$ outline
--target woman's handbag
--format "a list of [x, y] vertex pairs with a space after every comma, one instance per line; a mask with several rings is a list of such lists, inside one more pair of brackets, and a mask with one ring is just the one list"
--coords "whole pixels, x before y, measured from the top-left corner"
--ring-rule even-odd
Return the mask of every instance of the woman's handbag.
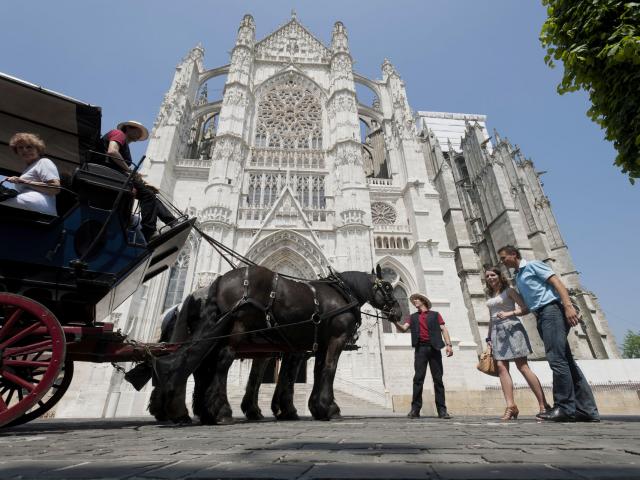
[[491, 347], [489, 347], [483, 351], [478, 362], [477, 367], [478, 370], [488, 375], [493, 376], [498, 376], [497, 363], [493, 356]]

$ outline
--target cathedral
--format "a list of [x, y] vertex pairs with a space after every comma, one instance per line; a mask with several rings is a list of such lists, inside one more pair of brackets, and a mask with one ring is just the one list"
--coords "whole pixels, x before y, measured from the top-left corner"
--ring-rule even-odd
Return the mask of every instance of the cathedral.
[[[427, 295], [446, 322], [453, 341], [454, 356], [445, 360], [445, 383], [448, 390], [483, 390], [485, 378], [474, 369], [487, 332], [489, 319], [483, 285], [483, 267], [497, 265], [496, 249], [509, 243], [518, 246], [525, 258], [546, 261], [568, 286], [585, 323], [570, 333], [570, 342], [577, 359], [620, 358], [615, 341], [595, 295], [583, 287], [533, 162], [499, 133], [488, 134], [485, 115], [412, 111], [401, 74], [388, 59], [382, 59], [380, 79], [365, 78], [354, 70], [346, 27], [339, 21], [333, 27], [330, 46], [322, 43], [294, 17], [264, 39], [256, 39], [254, 19], [248, 14], [241, 20], [228, 65], [206, 67], [204, 49], [197, 45], [180, 62], [153, 127], [143, 172], [179, 209], [197, 218], [202, 231], [255, 262], [278, 272], [311, 279], [329, 274], [329, 269], [370, 271], [379, 264], [406, 314], [412, 311], [407, 298], [415, 291]], [[409, 335], [397, 333], [387, 321], [365, 316], [360, 327], [357, 350], [342, 353], [335, 384], [336, 390], [387, 408], [394, 408], [396, 397], [411, 394], [413, 357]], [[130, 337], [143, 342], [157, 340], [162, 313], [197, 288], [207, 285], [232, 267], [194, 232], [173, 268], [143, 286], [110, 319]], [[96, 408], [95, 416], [143, 415], [148, 394], [134, 392], [110, 366], [82, 366], [83, 387], [68, 396], [58, 409]], [[251, 361], [236, 362], [230, 371], [229, 388], [243, 389]], [[532, 360], [544, 358], [544, 350], [531, 315], [523, 318], [534, 348]], [[301, 384], [311, 382], [314, 361], [309, 359]], [[225, 82], [219, 92], [207, 86], [218, 77]], [[356, 85], [374, 100], [366, 102], [357, 95]]]

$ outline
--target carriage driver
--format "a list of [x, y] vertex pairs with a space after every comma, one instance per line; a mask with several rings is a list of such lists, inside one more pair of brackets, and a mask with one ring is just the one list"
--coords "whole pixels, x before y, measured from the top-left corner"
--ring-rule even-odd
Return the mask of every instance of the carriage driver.
[[[128, 175], [132, 163], [132, 159], [128, 143], [147, 140], [149, 131], [140, 123], [136, 121], [126, 121], [118, 124], [116, 129], [111, 130], [101, 138], [103, 149], [109, 157], [103, 161], [104, 165]], [[155, 232], [158, 217], [166, 224], [170, 224], [176, 220], [175, 216], [160, 202], [156, 195], [153, 187], [147, 184], [138, 176], [134, 175], [132, 181], [141, 210], [141, 229], [143, 235], [148, 242]]]
[[418, 311], [413, 313], [403, 325], [395, 321], [396, 329], [401, 332], [411, 331], [412, 346], [414, 347], [414, 363], [413, 396], [409, 418], [419, 418], [422, 405], [422, 395], [427, 366], [430, 368], [434, 386], [435, 401], [438, 417], [444, 419], [452, 418], [447, 411], [445, 400], [445, 391], [442, 379], [443, 369], [441, 349], [445, 347], [446, 356], [450, 358], [453, 354], [450, 337], [441, 314], [431, 309], [431, 303], [426, 296], [415, 293], [410, 296], [410, 300]]

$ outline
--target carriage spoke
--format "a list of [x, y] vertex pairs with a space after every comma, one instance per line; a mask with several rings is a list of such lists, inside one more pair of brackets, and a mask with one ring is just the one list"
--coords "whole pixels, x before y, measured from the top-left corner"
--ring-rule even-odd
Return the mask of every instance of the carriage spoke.
[[6, 400], [6, 403], [9, 404], [11, 403], [11, 398], [12, 400], [13, 395], [16, 391], [16, 390], [13, 386], [10, 390]]
[[[8, 366], [31, 367], [44, 367], [45, 369], [49, 366], [50, 362], [43, 361], [23, 360], [4, 360], [3, 364]], [[32, 373], [32, 375], [40, 375], [44, 373], [44, 371], [40, 372], [37, 371]]]
[[10, 332], [14, 325], [20, 318], [24, 310], [18, 308], [11, 314], [9, 318], [0, 330], [0, 340], [6, 336]]
[[33, 384], [9, 372], [5, 371], [1, 374], [5, 377], [4, 378], [15, 384], [20, 386], [30, 391], [32, 391], [36, 388], [37, 384]]
[[[65, 334], [55, 316], [42, 305], [26, 297], [5, 292], [0, 292], [0, 425], [4, 426], [21, 424], [40, 416], [47, 411], [57, 402], [68, 386], [73, 369], [68, 377], [62, 374], [63, 379], [59, 381], [65, 360]], [[70, 378], [65, 384], [61, 383], [66, 377]]]
[[16, 335], [8, 339], [0, 345], [0, 349], [3, 349], [12, 344], [26, 337], [32, 333], [36, 330], [41, 327], [40, 322], [33, 324], [26, 328]]
[[52, 349], [53, 345], [52, 340], [46, 340], [32, 344], [19, 347], [7, 348], [4, 352], [5, 357], [21, 355], [26, 355], [39, 352], [44, 352]]

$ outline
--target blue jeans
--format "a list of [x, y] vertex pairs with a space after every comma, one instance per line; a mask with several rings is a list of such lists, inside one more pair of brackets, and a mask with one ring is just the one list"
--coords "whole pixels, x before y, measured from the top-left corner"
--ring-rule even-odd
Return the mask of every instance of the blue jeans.
[[554, 303], [546, 305], [536, 312], [537, 320], [537, 329], [543, 341], [548, 362], [553, 373], [553, 388], [554, 406], [560, 408], [565, 414], [573, 416], [577, 413], [591, 417], [598, 418], [599, 414], [590, 386], [574, 359], [567, 338], [570, 328], [566, 321], [564, 310], [560, 305]]

